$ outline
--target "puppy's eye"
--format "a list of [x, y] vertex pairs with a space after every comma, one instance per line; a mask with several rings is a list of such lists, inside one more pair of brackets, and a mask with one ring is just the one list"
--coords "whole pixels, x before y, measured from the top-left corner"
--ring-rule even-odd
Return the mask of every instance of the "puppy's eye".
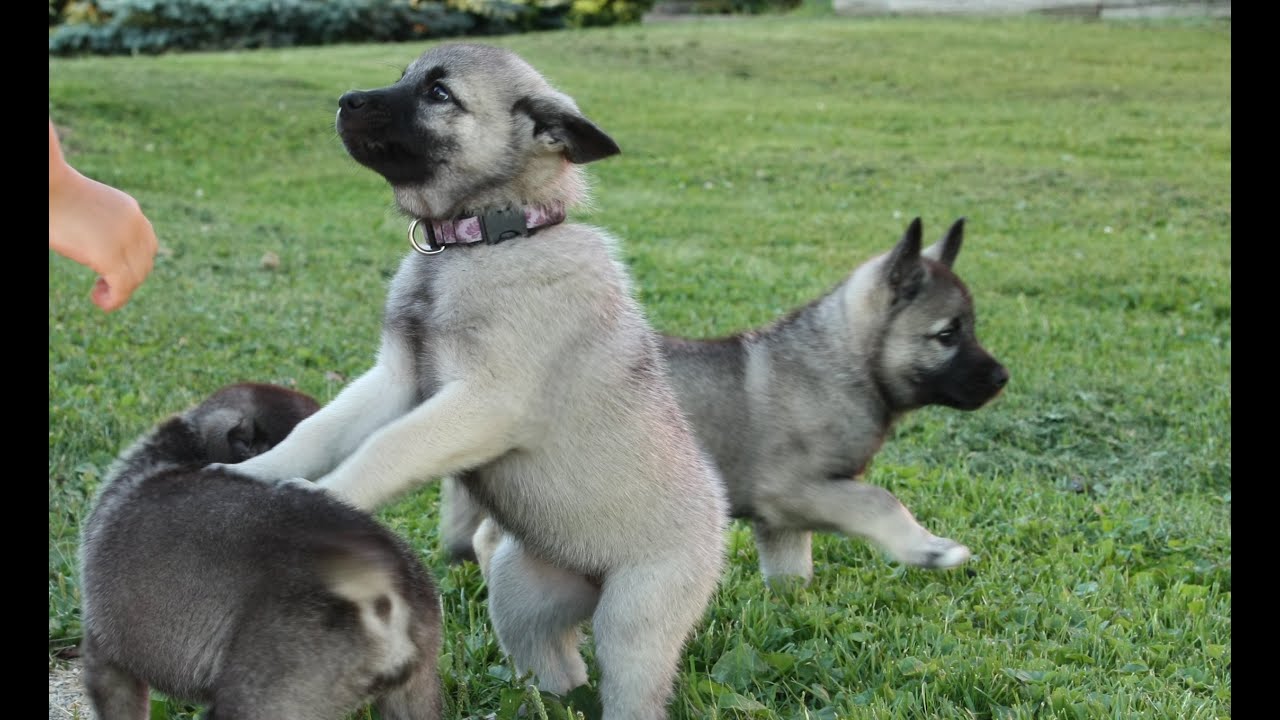
[[955, 345], [960, 339], [958, 322], [953, 321], [948, 327], [932, 336], [943, 345], [949, 347]]
[[430, 101], [438, 103], [448, 102], [452, 97], [447, 88], [437, 81], [431, 85], [427, 92], [427, 96]]

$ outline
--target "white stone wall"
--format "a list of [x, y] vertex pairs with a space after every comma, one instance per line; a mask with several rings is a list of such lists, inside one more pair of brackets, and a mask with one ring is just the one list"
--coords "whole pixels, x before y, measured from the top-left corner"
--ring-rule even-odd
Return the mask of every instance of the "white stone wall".
[[832, 0], [835, 13], [843, 15], [929, 14], [1011, 14], [1035, 12], [1081, 14], [1109, 18], [1122, 18], [1192, 16], [1230, 17], [1231, 0], [1076, 0]]

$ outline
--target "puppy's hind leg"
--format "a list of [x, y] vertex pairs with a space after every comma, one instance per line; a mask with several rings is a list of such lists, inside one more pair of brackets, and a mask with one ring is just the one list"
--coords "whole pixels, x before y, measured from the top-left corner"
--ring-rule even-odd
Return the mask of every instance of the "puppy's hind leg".
[[776, 529], [760, 521], [754, 521], [753, 526], [754, 539], [757, 547], [760, 568], [764, 577], [771, 582], [783, 578], [797, 578], [806, 583], [812, 579], [813, 572], [812, 561], [812, 532], [807, 530]]
[[442, 479], [440, 505], [440, 535], [450, 564], [477, 560], [476, 551], [473, 545], [473, 536], [485, 516], [484, 510], [474, 501], [458, 478], [450, 476]]
[[504, 535], [490, 557], [486, 549], [480, 563], [489, 589], [489, 613], [501, 646], [512, 659], [518, 673], [534, 672], [540, 689], [562, 695], [587, 682], [587, 671], [579, 650], [582, 639], [581, 624], [591, 615], [599, 599], [599, 589], [582, 576], [551, 565], [531, 555], [511, 535]]
[[599, 605], [593, 619], [593, 632], [601, 676], [600, 685], [604, 720], [665, 720], [684, 644], [701, 618], [718, 581], [718, 568], [690, 565], [689, 558], [672, 558], [669, 565], [617, 570], [606, 579]]
[[82, 677], [98, 720], [147, 720], [150, 708], [148, 686], [145, 682], [109, 663], [95, 659], [86, 652]]

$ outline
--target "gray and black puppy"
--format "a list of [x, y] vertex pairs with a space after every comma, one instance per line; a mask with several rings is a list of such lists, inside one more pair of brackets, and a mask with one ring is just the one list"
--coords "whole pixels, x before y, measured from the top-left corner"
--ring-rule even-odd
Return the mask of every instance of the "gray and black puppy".
[[233, 467], [265, 481], [303, 477], [362, 508], [373, 509], [443, 476], [455, 474], [505, 532], [493, 556], [487, 581], [490, 616], [501, 644], [520, 672], [533, 671], [543, 690], [562, 694], [588, 681], [579, 646], [583, 621], [591, 620], [605, 720], [657, 720], [664, 717], [685, 642], [700, 621], [721, 576], [728, 512], [722, 483], [679, 408], [656, 335], [637, 303], [615, 239], [599, 228], [565, 221], [566, 210], [586, 198], [582, 165], [620, 152], [615, 142], [523, 59], [495, 46], [449, 43], [425, 51], [391, 86], [342, 95], [335, 125], [350, 156], [388, 180], [399, 208], [410, 218], [411, 251], [390, 284], [376, 363], [274, 449]]
[[[894, 249], [863, 264], [829, 293], [766, 327], [714, 341], [664, 337], [663, 343], [680, 403], [724, 476], [734, 516], [751, 519], [764, 576], [812, 578], [812, 532], [836, 532], [870, 539], [898, 562], [928, 568], [951, 568], [970, 558], [968, 547], [928, 532], [890, 491], [858, 480], [898, 419], [909, 411], [932, 405], [974, 411], [999, 394], [1009, 379], [1009, 371], [981, 346], [976, 334], [973, 298], [952, 269], [963, 239], [964, 221], [957, 221], [936, 244], [921, 250], [922, 223], [916, 218]], [[478, 528], [485, 514], [462, 487], [450, 481], [443, 486], [442, 537], [454, 558], [483, 557], [493, 534]]]
[[290, 483], [268, 485], [229, 470], [205, 469], [209, 463], [245, 460], [276, 444], [320, 405], [306, 395], [275, 385], [245, 383], [226, 386], [198, 405], [161, 423], [118, 457], [82, 529], [81, 568], [84, 682], [99, 720], [140, 720], [149, 716], [149, 686], [177, 699], [208, 705], [207, 719], [340, 720], [371, 699], [387, 720], [437, 720], [442, 712], [437, 665], [441, 642], [441, 609], [433, 580], [411, 548], [370, 516], [330, 496]]

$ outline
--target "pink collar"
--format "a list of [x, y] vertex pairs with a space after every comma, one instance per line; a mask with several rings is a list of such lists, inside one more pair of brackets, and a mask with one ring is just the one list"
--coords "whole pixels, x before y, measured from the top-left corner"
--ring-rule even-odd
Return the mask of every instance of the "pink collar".
[[[536, 206], [523, 209], [512, 209], [491, 211], [475, 216], [468, 216], [447, 220], [430, 220], [414, 219], [409, 226], [409, 239], [414, 249], [423, 254], [431, 255], [440, 253], [447, 245], [481, 243], [495, 244], [519, 236], [531, 236], [536, 230], [563, 222], [567, 218], [563, 202], [547, 206]], [[415, 238], [415, 230], [421, 222], [424, 232], [425, 247]]]

